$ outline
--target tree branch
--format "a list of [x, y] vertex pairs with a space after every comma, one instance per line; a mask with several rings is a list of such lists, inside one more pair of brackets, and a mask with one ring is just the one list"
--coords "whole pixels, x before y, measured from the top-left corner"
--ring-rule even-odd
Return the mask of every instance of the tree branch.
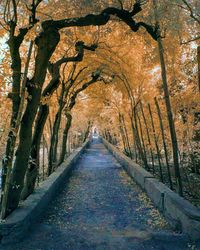
[[[78, 53], [76, 56], [72, 57], [66, 57], [62, 58], [55, 63], [54, 64], [50, 64], [49, 69], [50, 72], [52, 76], [52, 78], [50, 82], [44, 90], [42, 94], [43, 97], [49, 95], [51, 95], [58, 86], [59, 82], [60, 75], [59, 73], [60, 67], [63, 63], [72, 62], [79, 62], [83, 60], [84, 55], [84, 51], [85, 49], [93, 51], [97, 48], [97, 45], [93, 45], [89, 46], [84, 45], [84, 42], [80, 41], [78, 42], [77, 42], [75, 46], [76, 50]], [[72, 79], [72, 82], [74, 82], [77, 78], [79, 76], [79, 72], [73, 81]], [[80, 71], [81, 73], [84, 69], [81, 71]]]
[[187, 9], [190, 13], [190, 17], [192, 18], [197, 22], [199, 23], [197, 24], [200, 24], [200, 20], [195, 16], [192, 8], [189, 3], [185, 0], [182, 0], [182, 2], [186, 5]]
[[85, 42], [79, 41], [75, 44], [76, 51], [79, 53], [75, 56], [73, 57], [64, 57], [57, 61], [55, 65], [56, 67], [59, 66], [64, 63], [71, 62], [79, 62], [83, 60], [84, 54], [84, 50], [86, 50], [95, 51], [95, 50], [97, 47], [97, 45], [93, 44], [95, 45], [87, 46], [83, 43]]
[[92, 79], [89, 81], [83, 84], [82, 87], [78, 88], [71, 97], [70, 100], [70, 102], [67, 108], [67, 109], [71, 110], [75, 104], [76, 102], [77, 95], [82, 91], [84, 90], [92, 84], [98, 81], [99, 79], [100, 81], [100, 77], [101, 73], [99, 70], [97, 70], [91, 74]]
[[87, 26], [98, 26], [105, 25], [110, 19], [111, 15], [113, 15], [117, 17], [127, 24], [131, 29], [133, 32], [137, 32], [141, 26], [145, 28], [147, 32], [151, 35], [154, 40], [157, 40], [157, 36], [154, 27], [147, 24], [143, 22], [136, 23], [133, 18], [134, 16], [142, 10], [141, 5], [144, 2], [140, 1], [138, 1], [134, 4], [132, 12], [130, 12], [126, 10], [114, 8], [115, 7], [109, 7], [104, 10], [99, 14], [95, 15], [96, 14], [90, 14], [83, 17], [71, 18], [59, 20], [49, 20], [42, 22], [42, 28], [45, 30], [51, 27], [59, 30], [60, 29], [68, 27], [72, 27], [76, 26], [80, 27]]
[[180, 41], [181, 46], [182, 45], [187, 44], [189, 43], [200, 39], [200, 36], [199, 36], [192, 38], [186, 41]]

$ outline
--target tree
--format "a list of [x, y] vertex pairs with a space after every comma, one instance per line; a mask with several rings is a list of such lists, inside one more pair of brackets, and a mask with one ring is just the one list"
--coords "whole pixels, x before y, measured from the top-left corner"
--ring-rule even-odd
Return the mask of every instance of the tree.
[[[96, 25], [100, 26], [108, 23], [111, 15], [115, 15], [128, 25], [134, 33], [141, 27], [144, 27], [151, 36], [156, 40], [157, 37], [153, 27], [143, 22], [136, 23], [133, 18], [138, 13], [142, 10], [141, 6], [142, 2], [137, 1], [130, 12], [125, 10], [112, 7], [108, 7], [99, 14], [95, 15], [91, 14], [78, 18], [71, 18], [59, 20], [51, 20], [43, 21], [41, 25], [43, 30], [35, 39], [35, 43], [37, 47], [37, 54], [35, 60], [35, 68], [33, 76], [26, 84], [29, 97], [22, 119], [19, 134], [19, 144], [16, 151], [16, 156], [11, 175], [6, 177], [10, 180], [7, 181], [6, 190], [3, 195], [2, 209], [2, 213], [1, 217], [3, 218], [14, 210], [18, 206], [23, 186], [26, 170], [28, 165], [30, 149], [31, 149], [32, 128], [39, 104], [41, 96], [41, 90], [45, 80], [48, 63], [60, 40], [59, 30], [64, 28], [77, 26], [81, 27], [85, 26]], [[23, 40], [25, 35], [28, 31], [37, 21], [35, 16], [36, 10], [41, 1], [34, 1], [32, 5], [32, 10], [30, 18], [31, 23], [29, 24], [28, 28], [22, 29], [20, 31], [16, 46], [12, 45], [11, 48], [11, 54], [14, 53], [13, 60], [17, 60], [20, 61], [19, 47]], [[15, 29], [17, 25], [17, 6], [15, 1], [13, 1], [14, 19], [14, 25], [11, 21], [10, 31], [11, 30], [10, 34], [14, 37]], [[18, 79], [22, 69], [18, 68], [13, 72], [18, 72], [17, 76], [16, 91], [13, 90], [13, 93], [19, 93], [19, 89], [20, 83]], [[14, 108], [18, 109], [18, 99], [15, 98]], [[17, 67], [20, 63], [16, 63]], [[13, 41], [16, 41], [15, 37]]]
[[180, 196], [183, 196], [183, 192], [182, 181], [181, 177], [179, 164], [178, 149], [178, 145], [175, 127], [174, 124], [172, 111], [170, 99], [169, 94], [168, 86], [166, 69], [164, 56], [164, 52], [159, 25], [158, 15], [157, 4], [155, 0], [153, 0], [155, 15], [156, 24], [157, 28], [157, 34], [158, 40], [157, 38], [158, 45], [158, 49], [160, 58], [160, 62], [162, 75], [162, 80], [164, 93], [165, 101], [167, 112], [169, 126], [170, 130], [170, 134], [172, 143], [173, 155], [174, 164], [176, 179], [177, 186], [178, 188], [178, 192]]

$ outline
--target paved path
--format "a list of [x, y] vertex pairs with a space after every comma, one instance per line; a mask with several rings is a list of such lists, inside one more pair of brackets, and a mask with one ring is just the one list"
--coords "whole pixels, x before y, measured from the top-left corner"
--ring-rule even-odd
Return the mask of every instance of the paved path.
[[147, 197], [140, 189], [126, 174], [122, 168], [100, 142], [96, 140], [90, 146], [82, 156], [72, 173], [72, 175], [63, 188], [63, 190], [50, 205], [42, 220], [36, 224], [23, 242], [10, 247], [2, 248], [6, 250], [63, 250], [67, 249], [72, 250], [86, 250], [95, 249], [104, 250], [111, 249], [115, 250], [120, 249], [149, 250], [154, 249], [158, 250], [179, 249], [181, 250], [193, 248], [188, 247], [186, 242], [182, 236], [175, 234]]

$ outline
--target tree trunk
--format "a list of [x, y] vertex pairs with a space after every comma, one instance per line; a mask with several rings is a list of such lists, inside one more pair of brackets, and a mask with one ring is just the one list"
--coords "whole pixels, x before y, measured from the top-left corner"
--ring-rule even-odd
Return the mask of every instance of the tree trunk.
[[41, 105], [36, 119], [34, 132], [32, 142], [30, 154], [30, 157], [28, 169], [27, 169], [25, 178], [24, 185], [21, 195], [21, 199], [25, 199], [34, 191], [36, 180], [38, 175], [39, 167], [39, 158], [40, 144], [43, 131], [49, 112], [49, 108], [48, 105]]
[[[12, 95], [13, 105], [13, 109], [11, 121], [12, 125], [11, 124], [12, 127], [9, 133], [9, 138], [6, 149], [6, 156], [7, 160], [3, 161], [2, 176], [2, 180], [1, 207], [1, 218], [4, 218], [6, 215], [6, 208], [8, 192], [9, 182], [11, 177], [13, 157], [14, 157], [14, 153], [16, 141], [20, 125], [22, 115], [24, 107], [26, 88], [28, 69], [32, 51], [33, 42], [31, 41], [28, 53], [27, 60], [25, 67], [23, 80], [21, 85], [21, 93], [17, 92], [15, 93], [11, 93], [15, 95], [13, 97]], [[12, 51], [13, 47], [15, 48], [15, 41], [14, 44], [10, 43], [11, 52], [11, 56], [12, 60], [15, 65], [13, 68], [13, 91], [20, 91], [20, 83], [21, 77], [18, 75], [20, 74], [21, 76], [21, 59], [19, 53], [19, 47], [21, 43], [17, 46], [16, 51]], [[20, 70], [20, 71], [16, 72], [15, 71], [16, 69]]]
[[11, 33], [9, 38], [8, 43], [10, 51], [11, 60], [12, 78], [13, 81], [12, 86], [12, 91], [8, 96], [12, 101], [12, 114], [10, 122], [10, 130], [8, 136], [5, 153], [5, 155], [2, 162], [2, 172], [1, 195], [1, 216], [2, 220], [5, 216], [6, 211], [6, 203], [7, 201], [3, 198], [7, 196], [8, 195], [4, 193], [7, 192], [7, 188], [4, 186], [8, 186], [11, 173], [15, 147], [17, 134], [15, 131], [16, 127], [16, 123], [18, 115], [18, 112], [20, 104], [20, 94], [21, 72], [21, 59], [19, 50], [23, 39], [18, 36], [14, 36], [14, 30], [12, 35]]
[[140, 118], [138, 113], [137, 116], [139, 125], [140, 135], [142, 144], [141, 144], [143, 148], [142, 148], [144, 156], [146, 162], [148, 162], [147, 159], [146, 147], [143, 134], [143, 131]]
[[86, 131], [84, 135], [83, 141], [84, 143], [87, 139], [90, 133], [90, 129], [92, 125], [92, 123], [90, 120], [88, 123], [88, 126]]
[[121, 114], [119, 111], [119, 128], [122, 140], [124, 149], [124, 152], [127, 152], [127, 148], [125, 136], [122, 123]]
[[124, 118], [123, 114], [121, 114], [121, 118], [124, 130], [125, 138], [127, 146], [128, 151], [128, 155], [132, 160], [133, 156], [132, 158], [132, 153], [129, 140], [128, 135], [128, 134]]
[[63, 132], [63, 135], [62, 144], [60, 156], [59, 162], [58, 166], [59, 165], [64, 161], [66, 153], [66, 149], [67, 143], [68, 133], [71, 126], [72, 121], [72, 117], [70, 113], [69, 112], [65, 112], [67, 113], [65, 114], [67, 119], [65, 128]]
[[[145, 169], [149, 171], [150, 170], [148, 165], [147, 160], [143, 151], [142, 146], [141, 140], [139, 134], [137, 120], [137, 115], [136, 108], [135, 106], [133, 112], [132, 127], [133, 131], [135, 140], [136, 140], [136, 145], [138, 149], [139, 154], [143, 162]], [[133, 120], [134, 119], [135, 124], [134, 126]]]
[[162, 169], [161, 158], [160, 151], [157, 140], [156, 136], [155, 125], [154, 127], [154, 122], [151, 109], [150, 104], [148, 104], [149, 113], [150, 115], [152, 128], [153, 132], [154, 140], [156, 148], [158, 160], [159, 165], [160, 179], [163, 183], [164, 182]]
[[[37, 175], [38, 174], [39, 164], [39, 155], [41, 138], [43, 133], [44, 127], [48, 117], [49, 113], [49, 107], [47, 103], [45, 104], [41, 104], [38, 112], [34, 128], [34, 132], [32, 141], [30, 157], [29, 166], [27, 170], [25, 182], [24, 187], [28, 192], [23, 191], [22, 199], [26, 198], [27, 196], [33, 192]], [[52, 95], [59, 85], [60, 81], [59, 80], [60, 76], [59, 69], [59, 65], [53, 64], [55, 65], [51, 65], [52, 67], [52, 73], [51, 71], [52, 78], [51, 80], [43, 92], [42, 97], [43, 98], [45, 98]]]
[[52, 173], [54, 166], [56, 163], [57, 146], [58, 136], [60, 125], [62, 114], [64, 98], [65, 88], [64, 84], [63, 82], [62, 87], [61, 94], [59, 100], [59, 107], [55, 117], [55, 120], [53, 126], [53, 134], [52, 132], [50, 147], [48, 161], [48, 176]]
[[154, 98], [156, 106], [159, 119], [160, 124], [160, 128], [162, 137], [164, 152], [165, 152], [165, 157], [167, 168], [168, 175], [170, 187], [173, 191], [173, 186], [172, 181], [170, 168], [168, 158], [168, 154], [167, 147], [165, 139], [164, 130], [162, 119], [160, 108], [157, 100], [156, 97]]
[[178, 152], [178, 144], [176, 132], [173, 117], [170, 99], [168, 86], [166, 69], [164, 55], [164, 50], [163, 46], [160, 32], [158, 15], [157, 6], [156, 0], [153, 0], [155, 14], [155, 18], [157, 26], [157, 37], [159, 55], [160, 59], [161, 71], [163, 87], [165, 100], [166, 110], [167, 108], [167, 114], [170, 131], [171, 140], [172, 144], [173, 156], [174, 165], [176, 182], [179, 195], [183, 197], [183, 192], [182, 181], [180, 171], [179, 161]]
[[153, 175], [155, 172], [154, 159], [153, 154], [152, 145], [150, 137], [149, 130], [146, 119], [144, 112], [143, 106], [141, 101], [140, 103], [140, 107], [142, 114], [142, 118], [143, 116], [144, 123], [146, 130], [147, 137], [150, 150], [151, 157], [152, 163], [152, 165]]
[[18, 205], [20, 198], [21, 192], [23, 188], [25, 175], [28, 165], [30, 150], [31, 149], [32, 127], [37, 111], [39, 105], [42, 87], [45, 79], [47, 67], [48, 62], [59, 41], [60, 37], [58, 31], [54, 29], [48, 29], [43, 32], [38, 38], [36, 42], [38, 46], [38, 52], [36, 58], [34, 78], [31, 81], [31, 85], [28, 86], [29, 100], [28, 98], [27, 106], [22, 119], [21, 124], [19, 136], [19, 144], [16, 153], [16, 158], [14, 164], [13, 169], [9, 183], [7, 195], [5, 204], [6, 208], [5, 216], [12, 212]]

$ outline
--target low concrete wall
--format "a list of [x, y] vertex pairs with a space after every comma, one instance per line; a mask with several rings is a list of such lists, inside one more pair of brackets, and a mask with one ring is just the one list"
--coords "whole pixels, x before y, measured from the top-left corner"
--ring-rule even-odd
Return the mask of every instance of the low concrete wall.
[[81, 148], [79, 148], [72, 153], [67, 159], [64, 163], [59, 166], [56, 171], [49, 176], [48, 179], [41, 183], [39, 187], [35, 189], [34, 193], [29, 196], [13, 213], [6, 218], [6, 220], [0, 223], [0, 238], [2, 244], [13, 243], [20, 240], [29, 229], [33, 223], [37, 221], [40, 216], [49, 203], [56, 194], [61, 187], [63, 182], [65, 181], [69, 174], [69, 172], [72, 168], [89, 143], [89, 141], [86, 141]]
[[118, 161], [125, 169], [130, 176], [135, 180], [148, 195], [158, 209], [163, 213], [165, 217], [172, 226], [178, 230], [190, 236], [191, 240], [200, 240], [200, 210], [198, 209], [189, 202], [181, 197], [155, 178], [149, 173], [137, 164], [135, 163], [104, 139], [102, 141], [106, 147], [113, 155]]

